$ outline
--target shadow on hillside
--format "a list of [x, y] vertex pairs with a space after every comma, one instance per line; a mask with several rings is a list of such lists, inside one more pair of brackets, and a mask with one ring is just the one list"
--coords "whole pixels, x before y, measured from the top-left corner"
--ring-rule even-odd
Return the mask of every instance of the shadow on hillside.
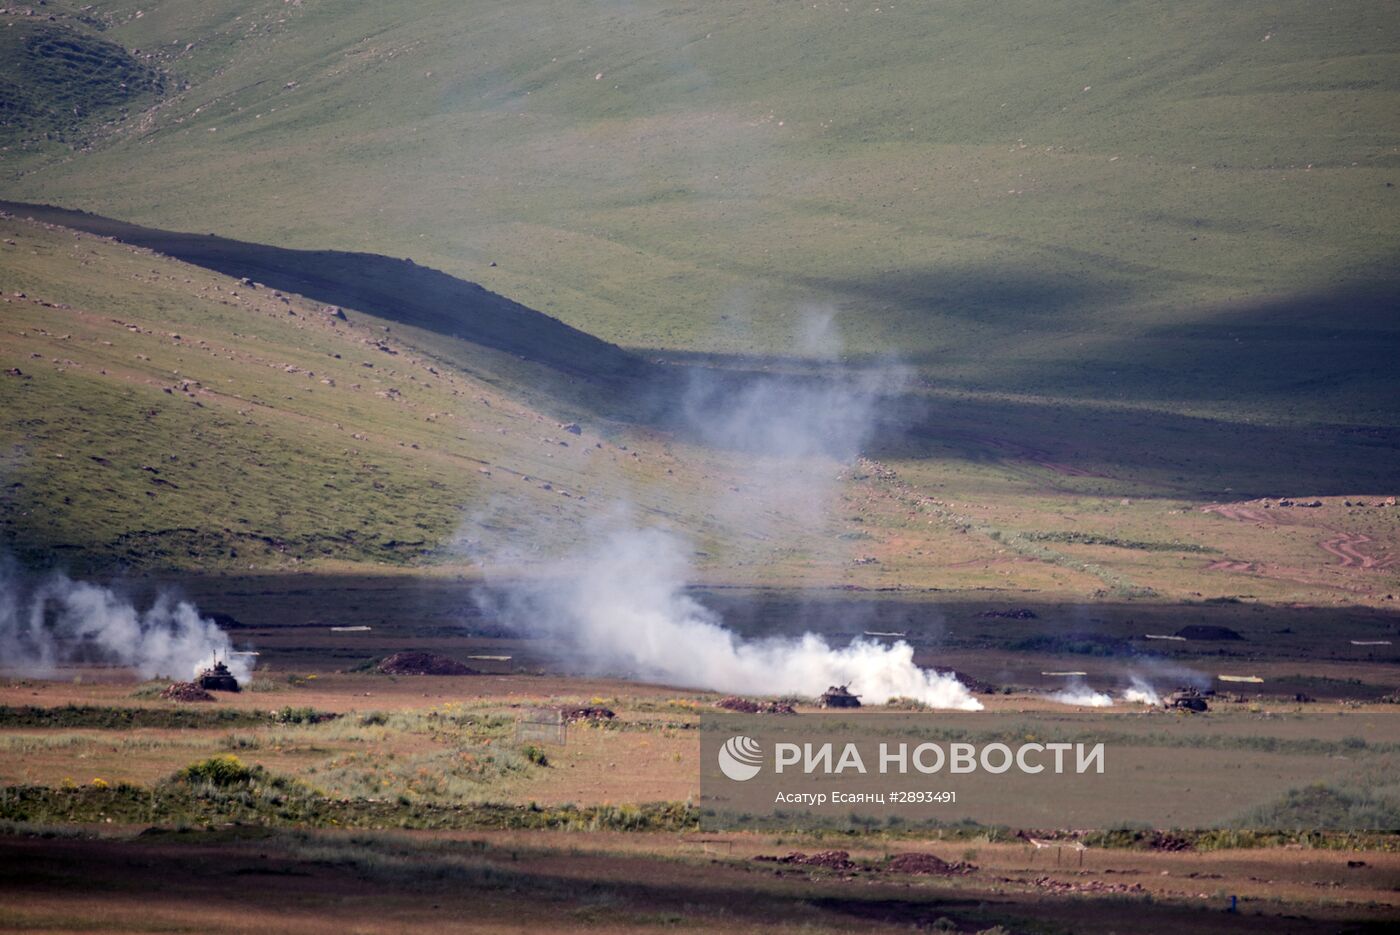
[[[917, 382], [891, 394], [877, 395], [853, 410], [868, 421], [864, 453], [881, 460], [943, 460], [986, 465], [1048, 489], [1099, 496], [1163, 497], [1202, 500], [1241, 500], [1255, 497], [1390, 494], [1400, 490], [1400, 429], [1394, 426], [1307, 422], [1281, 425], [1182, 414], [1143, 407], [1112, 407], [1071, 398], [1028, 399], [969, 392]], [[809, 387], [816, 400], [837, 381], [818, 364], [793, 361], [773, 363], [746, 356], [668, 354], [657, 351], [648, 354], [673, 363], [677, 384], [690, 386], [697, 378], [722, 381], [731, 396], [741, 400], [749, 388], [782, 373], [781, 383]], [[694, 434], [713, 444], [690, 415], [683, 416], [674, 408], [648, 412], [648, 422], [678, 434]], [[835, 416], [800, 414], [794, 418], [839, 420], [844, 415], [837, 404]], [[710, 404], [711, 412], [723, 412], [723, 404]], [[675, 400], [683, 389], [664, 397]]]
[[[1029, 275], [997, 267], [932, 270], [864, 279], [812, 281], [828, 292], [849, 297], [857, 305], [894, 309], [906, 321], [919, 323], [902, 359], [928, 376], [975, 355], [981, 387], [1047, 395], [1143, 402], [1235, 402], [1248, 411], [1284, 414], [1309, 393], [1345, 401], [1345, 413], [1364, 419], [1382, 413], [1392, 425], [1400, 409], [1400, 281], [1394, 261], [1376, 263], [1323, 288], [1184, 307], [1160, 325], [1132, 317], [1161, 312], [1125, 312], [1121, 326], [1104, 328], [1108, 309], [1132, 309], [1138, 301], [1130, 289], [1112, 280], [1113, 271]], [[965, 322], [984, 338], [949, 355], [920, 349], [921, 332], [940, 323]]]
[[1028, 319], [1037, 322], [1072, 313], [1077, 309], [1132, 299], [1131, 291], [1124, 286], [1084, 275], [1082, 271], [1063, 275], [1048, 275], [1044, 272], [1027, 273], [1006, 265], [978, 265], [910, 271], [885, 272], [866, 278], [806, 277], [801, 284], [825, 294], [849, 297], [855, 304], [899, 309], [912, 320], [937, 318], [978, 324], [1019, 323]]
[[[1015, 274], [987, 270], [980, 284], [936, 274], [896, 277], [890, 282], [826, 283], [835, 291], [921, 313], [933, 323], [946, 306], [990, 335], [978, 358], [919, 351], [916, 336], [899, 360], [919, 376], [914, 385], [875, 404], [869, 453], [880, 458], [938, 458], [995, 465], [1051, 486], [1088, 494], [1235, 500], [1255, 497], [1395, 493], [1400, 481], [1400, 281], [1387, 269], [1324, 289], [1190, 309], [1181, 323], [1135, 326], [1130, 320], [1116, 333], [1073, 322], [1079, 306], [1117, 297], [1113, 288], [1088, 282], [1039, 284]], [[682, 372], [722, 375], [736, 387], [775, 373], [819, 386], [832, 380], [831, 364], [788, 358], [646, 350]], [[870, 374], [888, 366], [887, 360], [855, 356], [840, 363], [846, 373]], [[1197, 405], [1209, 407], [1214, 416], [1185, 414]], [[1048, 329], [1035, 323], [1059, 316], [1065, 319]]]
[[1240, 500], [1258, 497], [1387, 494], [1400, 487], [1400, 428], [1339, 425], [1263, 425], [1148, 410], [1112, 410], [1084, 404], [933, 397], [900, 401], [909, 408], [903, 423], [913, 427], [879, 436], [875, 449], [890, 459], [943, 457], [973, 462], [993, 462], [1019, 473], [1028, 473], [1048, 487], [1105, 496], [1161, 496], [1211, 500]]
[[290, 249], [220, 237], [152, 229], [83, 212], [42, 205], [0, 201], [0, 209], [19, 216], [113, 238], [236, 278], [245, 278], [269, 287], [295, 293], [330, 305], [345, 306], [386, 319], [477, 344], [577, 377], [600, 380], [639, 376], [645, 369], [637, 358], [620, 348], [470, 282], [413, 263], [376, 254]]
[[[0, 201], [0, 210], [136, 244], [189, 263], [485, 347], [587, 382], [596, 393], [571, 385], [555, 403], [563, 410], [589, 409], [597, 419], [641, 424], [705, 445], [762, 450], [799, 413], [820, 431], [839, 420], [869, 420], [867, 451], [878, 458], [940, 458], [998, 466], [1054, 488], [1105, 496], [1166, 496], [1199, 499], [1394, 493], [1400, 488], [1400, 433], [1393, 418], [1400, 388], [1400, 285], [1387, 275], [1374, 283], [1223, 308], [1184, 324], [1158, 327], [1129, 338], [1098, 334], [1075, 361], [989, 354], [983, 386], [1038, 387], [1041, 399], [1000, 396], [952, 381], [907, 383], [857, 406], [844, 406], [829, 364], [786, 358], [644, 350], [634, 354], [469, 282], [412, 263], [372, 254], [287, 249], [212, 236], [162, 231], [60, 208]], [[1224, 399], [1285, 413], [1290, 399], [1317, 392], [1358, 398], [1345, 412], [1373, 424], [1266, 424], [1100, 404]], [[1041, 311], [1071, 314], [1075, 304], [1111, 295], [1110, 287], [1044, 284], [989, 273], [979, 297], [971, 286], [953, 297], [1006, 317], [1038, 301]], [[934, 275], [896, 280], [882, 297], [873, 282], [845, 291], [904, 302], [940, 286]], [[745, 432], [714, 431], [759, 396], [769, 410]], [[901, 359], [927, 378], [938, 373], [940, 358], [913, 350]], [[888, 362], [868, 359], [843, 362], [844, 373], [875, 374]], [[550, 392], [543, 370], [530, 371], [526, 385]]]

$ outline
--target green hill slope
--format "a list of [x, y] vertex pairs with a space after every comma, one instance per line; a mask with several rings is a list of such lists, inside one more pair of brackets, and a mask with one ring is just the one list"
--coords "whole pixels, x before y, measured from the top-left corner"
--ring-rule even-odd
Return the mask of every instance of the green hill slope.
[[355, 3], [222, 0], [205, 4], [104, 2], [85, 15], [105, 25], [104, 37], [135, 49], [188, 85], [93, 150], [62, 159], [20, 152], [3, 192], [180, 230], [207, 229], [278, 246], [409, 256], [624, 346], [734, 353], [788, 348], [803, 305], [831, 305], [854, 354], [898, 349], [947, 389], [1016, 392], [1259, 420], [1395, 423], [1396, 282], [1400, 19], [1391, 3], [1161, 4], [1071, 0], [1035, 5], [981, 2], [649, 5], [644, 7], [548, 2], [480, 6], [428, 1], [411, 10]]
[[4, 27], [0, 32], [0, 145], [42, 152], [61, 151], [64, 146], [83, 146], [153, 104], [168, 90], [166, 76], [139, 55], [103, 38], [96, 29], [102, 24], [82, 14], [34, 15], [35, 9], [8, 9], [0, 17]]
[[327, 303], [350, 306], [394, 321], [505, 354], [566, 374], [601, 382], [626, 379], [644, 372], [640, 361], [612, 345], [470, 283], [412, 263], [372, 254], [287, 249], [226, 239], [212, 234], [191, 234], [146, 228], [92, 214], [0, 200], [0, 209], [31, 220], [109, 237], [242, 280], [249, 280]]
[[[58, 565], [83, 573], [291, 568], [355, 572], [382, 562], [470, 575], [479, 544], [503, 545], [527, 566], [537, 551], [590, 541], [620, 510], [638, 521], [677, 529], [693, 549], [697, 579], [732, 586], [961, 590], [1060, 595], [1076, 601], [1110, 596], [1183, 600], [1240, 595], [1281, 603], [1349, 601], [1382, 606], [1394, 589], [1390, 568], [1400, 514], [1382, 495], [1394, 475], [1395, 432], [1341, 427], [1273, 428], [992, 395], [953, 394], [917, 384], [879, 401], [868, 416], [897, 430], [876, 432], [866, 449], [880, 459], [841, 466], [825, 458], [772, 461], [719, 434], [708, 444], [681, 418], [636, 419], [689, 383], [690, 370], [621, 380], [563, 373], [547, 364], [399, 321], [332, 306], [246, 279], [237, 279], [106, 237], [0, 212], [0, 548], [30, 566]], [[808, 390], [749, 384], [743, 370], [707, 376], [719, 413], [753, 389], [778, 395], [760, 432], [791, 432], [784, 400], [802, 409], [821, 404], [822, 372]], [[1263, 493], [1328, 495], [1327, 504], [1300, 509], [1222, 502]], [[233, 242], [217, 240], [210, 263], [241, 257]], [[609, 407], [630, 387], [638, 402], [610, 414]]]
[[[44, 17], [0, 11], [7, 48], [61, 50], [60, 33], [81, 46], [56, 84], [11, 54], [3, 66], [12, 121], [5, 129], [0, 196], [97, 212], [123, 221], [26, 207], [1, 221], [0, 439], [0, 542], [27, 561], [83, 567], [207, 568], [458, 561], [457, 533], [510, 535], [539, 521], [564, 542], [618, 502], [689, 535], [702, 578], [732, 584], [955, 588], [1307, 602], [1390, 600], [1398, 514], [1386, 502], [1400, 483], [1400, 276], [1396, 276], [1400, 19], [1387, 4], [1042, 3], [612, 5], [532, 2], [472, 6], [431, 0], [405, 8], [330, 0], [54, 3]], [[696, 365], [720, 373], [722, 392], [767, 369], [826, 371], [800, 358], [810, 309], [832, 310], [851, 364], [898, 358], [914, 369], [901, 393], [872, 407], [871, 465], [805, 464], [830, 496], [815, 519], [782, 502], [787, 475], [689, 430], [674, 405]], [[1329, 502], [1292, 511], [1236, 502], [1263, 495]], [[1337, 537], [1370, 551], [1343, 562]]]
[[139, 246], [0, 213], [0, 365], [0, 551], [15, 551], [26, 563], [86, 568], [241, 568], [323, 560], [403, 563], [462, 558], [450, 545], [464, 518], [491, 513], [559, 519], [556, 535], [565, 540], [589, 510], [589, 497], [605, 504], [626, 495], [642, 509], [665, 508], [694, 529], [706, 525], [702, 500], [674, 496], [674, 483], [701, 490], [694, 473], [709, 466], [676, 464], [661, 486], [656, 444], [644, 433], [593, 418], [576, 435], [562, 431], [559, 420], [580, 411], [541, 391], [541, 364], [355, 310], [333, 314], [317, 300], [190, 266]]

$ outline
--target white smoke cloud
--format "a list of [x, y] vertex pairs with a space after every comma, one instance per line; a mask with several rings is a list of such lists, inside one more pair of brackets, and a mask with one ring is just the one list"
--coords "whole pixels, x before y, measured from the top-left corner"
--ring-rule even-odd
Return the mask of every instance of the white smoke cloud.
[[724, 627], [718, 616], [683, 592], [690, 569], [679, 539], [669, 533], [613, 522], [610, 531], [596, 536], [584, 549], [550, 564], [544, 577], [488, 591], [488, 605], [507, 625], [555, 640], [574, 665], [595, 673], [607, 673], [656, 682], [735, 693], [812, 695], [829, 685], [846, 684], [868, 703], [882, 703], [900, 695], [917, 699], [932, 707], [975, 711], [983, 706], [954, 678], [915, 666], [912, 647], [903, 641], [887, 646], [857, 639], [845, 647], [833, 647], [822, 637], [811, 632], [800, 637], [745, 640]]
[[[497, 521], [469, 523], [458, 539], [472, 544], [487, 573], [487, 586], [478, 597], [484, 610], [518, 631], [548, 637], [571, 666], [594, 672], [732, 693], [814, 695], [835, 684], [845, 684], [871, 704], [899, 696], [915, 698], [932, 707], [973, 710], [983, 707], [956, 678], [915, 666], [912, 647], [903, 641], [888, 646], [861, 640], [835, 647], [819, 634], [747, 640], [725, 627], [718, 615], [684, 593], [692, 574], [686, 540], [675, 533], [639, 525], [625, 505], [587, 531], [582, 546], [565, 551], [553, 548], [547, 523], [516, 521], [506, 536]], [[890, 366], [853, 372], [839, 364], [839, 338], [830, 313], [809, 315], [795, 345], [818, 372], [805, 375], [693, 372], [670, 415], [673, 424], [690, 436], [742, 459], [746, 500], [739, 502], [716, 490], [708, 511], [733, 527], [753, 534], [762, 519], [756, 503], [817, 535], [830, 514], [841, 463], [858, 455], [879, 422], [884, 398], [908, 378], [902, 368]], [[521, 559], [535, 572], [526, 581], [519, 574]]]
[[110, 589], [86, 582], [76, 582], [61, 573], [48, 574], [30, 587], [12, 561], [0, 559], [0, 670], [31, 677], [48, 678], [57, 675], [60, 668], [71, 665], [96, 664], [130, 667], [146, 679], [161, 676], [186, 680], [218, 658], [224, 660], [240, 683], [248, 679], [251, 668], [248, 657], [230, 656], [231, 644], [226, 633], [189, 603], [162, 594], [149, 609], [142, 611]]
[[1137, 703], [1156, 706], [1161, 703], [1160, 695], [1146, 680], [1136, 675], [1130, 675], [1130, 687], [1123, 692], [1123, 700], [1129, 703]]
[[1065, 688], [1048, 696], [1052, 700], [1063, 704], [1090, 707], [1108, 707], [1113, 705], [1113, 698], [1106, 693], [1095, 691], [1080, 679], [1075, 678]]

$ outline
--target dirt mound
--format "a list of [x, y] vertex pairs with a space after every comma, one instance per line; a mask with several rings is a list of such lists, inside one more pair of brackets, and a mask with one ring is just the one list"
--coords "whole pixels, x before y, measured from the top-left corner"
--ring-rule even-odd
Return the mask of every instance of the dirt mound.
[[479, 674], [478, 671], [448, 657], [439, 654], [423, 652], [400, 652], [383, 659], [377, 666], [378, 671], [386, 674], [405, 675], [436, 675], [443, 676]]
[[952, 863], [947, 862], [933, 855], [919, 852], [907, 852], [894, 855], [889, 860], [885, 869], [892, 872], [900, 873], [951, 876], [969, 874], [978, 869], [975, 865], [961, 861]]
[[211, 702], [216, 700], [212, 694], [192, 682], [177, 682], [171, 684], [160, 693], [161, 699], [185, 702]]
[[791, 852], [785, 856], [761, 855], [754, 857], [754, 861], [772, 862], [784, 864], [817, 867], [836, 870], [851, 870], [856, 868], [855, 862], [851, 860], [848, 851], [830, 850], [809, 855], [802, 852]]
[[1243, 638], [1239, 633], [1227, 627], [1211, 625], [1189, 625], [1178, 630], [1176, 635], [1189, 640], [1242, 640]]
[[714, 702], [714, 707], [735, 712], [753, 714], [796, 714], [795, 710], [792, 705], [775, 701], [756, 701], [736, 696], [727, 696]]
[[605, 707], [597, 706], [584, 706], [571, 708], [560, 708], [560, 714], [565, 721], [574, 721], [585, 720], [589, 721], [612, 720], [616, 716], [614, 711]]

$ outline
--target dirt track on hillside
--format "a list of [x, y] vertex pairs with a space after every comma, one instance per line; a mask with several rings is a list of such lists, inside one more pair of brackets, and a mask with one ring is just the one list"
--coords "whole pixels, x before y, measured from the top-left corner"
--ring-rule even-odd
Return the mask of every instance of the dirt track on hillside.
[[[1326, 534], [1316, 542], [1318, 547], [1338, 561], [1332, 566], [1377, 572], [1395, 566], [1395, 557], [1389, 554], [1379, 555], [1372, 553], [1387, 550], [1385, 545], [1376, 543], [1375, 537], [1362, 533], [1348, 532], [1323, 523], [1307, 524], [1304, 520], [1323, 515], [1321, 511], [1327, 507], [1267, 507], [1256, 501], [1242, 503], [1209, 504], [1200, 508], [1200, 512], [1215, 514], [1227, 519], [1267, 526], [1295, 525], [1309, 525]], [[1222, 558], [1207, 565], [1207, 570], [1243, 573], [1263, 573], [1260, 564]]]
[[1360, 548], [1373, 542], [1373, 538], [1363, 534], [1339, 533], [1322, 540], [1318, 543], [1323, 550], [1337, 557], [1342, 566], [1373, 570], [1388, 568], [1394, 566], [1394, 556], [1389, 555], [1380, 557], [1366, 554]]

